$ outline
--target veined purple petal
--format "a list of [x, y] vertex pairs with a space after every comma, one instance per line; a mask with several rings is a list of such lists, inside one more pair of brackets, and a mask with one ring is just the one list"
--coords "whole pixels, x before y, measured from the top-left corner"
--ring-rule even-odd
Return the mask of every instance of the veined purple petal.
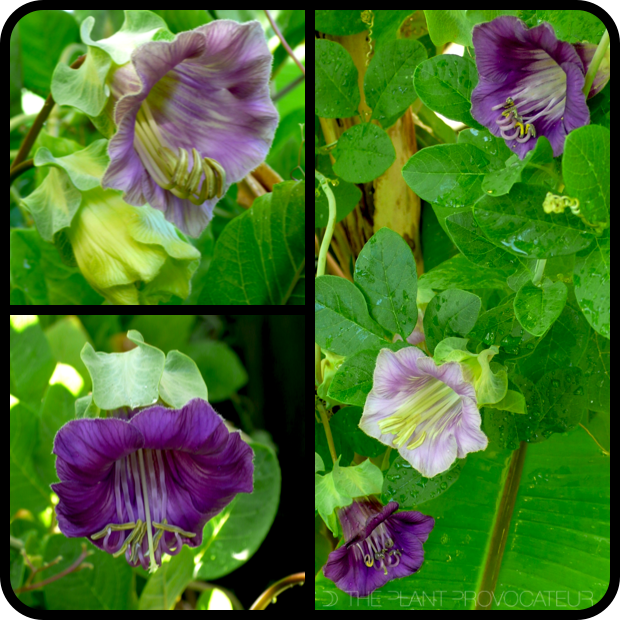
[[508, 146], [522, 159], [536, 144], [538, 137], [544, 136], [550, 141], [555, 156], [562, 153], [566, 135], [575, 128], [589, 123], [589, 111], [582, 92], [585, 70], [584, 65], [573, 45], [558, 40], [551, 26], [547, 22], [528, 30], [524, 22], [513, 16], [500, 16], [492, 21], [475, 26], [472, 35], [480, 81], [472, 93], [472, 116], [498, 137], [505, 139]]
[[431, 478], [449, 469], [456, 458], [462, 458], [468, 453], [486, 449], [488, 441], [480, 429], [481, 420], [478, 412], [475, 387], [469, 373], [464, 373], [460, 363], [448, 362], [438, 366], [434, 360], [415, 347], [409, 347], [396, 352], [383, 348], [378, 356], [374, 374], [373, 387], [367, 398], [359, 426], [367, 434], [398, 451], [400, 455], [425, 476]]
[[131, 565], [141, 564], [145, 569], [161, 563], [161, 553], [177, 554], [184, 543], [193, 547], [201, 545], [203, 528], [207, 521], [218, 513], [240, 492], [253, 492], [253, 452], [237, 433], [230, 433], [222, 419], [207, 402], [195, 398], [178, 411], [158, 406], [143, 410], [124, 419], [87, 419], [71, 421], [60, 429], [55, 439], [53, 452], [58, 455], [57, 470], [61, 482], [51, 486], [61, 500], [56, 508], [61, 532], [70, 537], [86, 536], [102, 550], [118, 555], [123, 553]]
[[[265, 160], [271, 146], [279, 118], [268, 91], [272, 58], [259, 22], [239, 23], [227, 20], [218, 20], [189, 32], [180, 33], [173, 42], [155, 41], [144, 44], [134, 51], [130, 64], [117, 70], [112, 77], [111, 89], [118, 102], [114, 113], [118, 129], [109, 146], [111, 162], [103, 180], [103, 186], [123, 190], [128, 203], [140, 206], [148, 203], [164, 212], [167, 219], [191, 236], [199, 236], [211, 219], [214, 206], [232, 183], [238, 182]], [[196, 169], [196, 161], [217, 161], [225, 173], [220, 194], [212, 196], [214, 184], [208, 182], [205, 171]]]
[[372, 497], [358, 498], [350, 506], [338, 510], [338, 516], [342, 525], [344, 540], [343, 546], [331, 553], [327, 562], [323, 569], [324, 575], [331, 580], [343, 591], [357, 597], [365, 597], [392, 580], [408, 576], [418, 571], [423, 563], [424, 556], [423, 545], [434, 526], [434, 519], [421, 513], [412, 511], [397, 513], [399, 503], [391, 502], [384, 508], [377, 499]]

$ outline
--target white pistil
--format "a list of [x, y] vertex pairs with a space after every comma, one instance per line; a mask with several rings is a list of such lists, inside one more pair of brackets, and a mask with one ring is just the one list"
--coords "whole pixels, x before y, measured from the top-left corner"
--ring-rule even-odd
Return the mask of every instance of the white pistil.
[[154, 550], [152, 528], [152, 523], [150, 513], [146, 475], [144, 466], [143, 449], [138, 449], [138, 455], [144, 500], [146, 519], [146, 524], [149, 543], [150, 561], [150, 565], [149, 572], [154, 572], [157, 567], [154, 556]]

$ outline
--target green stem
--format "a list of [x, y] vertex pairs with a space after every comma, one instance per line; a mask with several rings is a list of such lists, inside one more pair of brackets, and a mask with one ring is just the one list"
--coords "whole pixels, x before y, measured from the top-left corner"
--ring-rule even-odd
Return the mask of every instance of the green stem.
[[[45, 102], [35, 121], [23, 142], [10, 168], [12, 171], [25, 161], [29, 154], [44, 124], [48, 118], [55, 104], [55, 102], [50, 92]], [[86, 59], [86, 54], [74, 62], [71, 66], [72, 69], [78, 69]]]
[[315, 176], [319, 181], [321, 187], [327, 196], [329, 208], [329, 218], [325, 233], [322, 240], [319, 253], [316, 277], [324, 275], [327, 253], [329, 245], [330, 245], [336, 222], [336, 201], [327, 179], [319, 172], [315, 170]]
[[279, 28], [272, 16], [269, 10], [265, 10], [265, 13], [274, 31], [281, 41], [283, 46], [289, 55], [297, 65], [300, 69], [303, 75], [305, 76], [305, 68], [297, 58]]
[[334, 463], [335, 464], [338, 458], [335, 448], [327, 414], [325, 409], [317, 399], [316, 406], [318, 410], [324, 427], [327, 440], [331, 456]]
[[292, 587], [295, 585], [304, 585], [305, 581], [305, 573], [298, 573], [280, 580], [268, 588], [256, 601], [251, 607], [250, 610], [265, 610], [270, 603], [275, 603], [278, 596], [287, 589]]
[[22, 174], [30, 169], [34, 168], [34, 160], [30, 159], [10, 169], [10, 185]]
[[532, 283], [537, 286], [541, 282], [544, 272], [547, 260], [542, 258], [541, 260], [537, 260], [535, 273], [532, 279]]
[[583, 92], [586, 97], [587, 98], [596, 74], [605, 54], [610, 42], [608, 31], [605, 30], [596, 50], [593, 58], [586, 74]]

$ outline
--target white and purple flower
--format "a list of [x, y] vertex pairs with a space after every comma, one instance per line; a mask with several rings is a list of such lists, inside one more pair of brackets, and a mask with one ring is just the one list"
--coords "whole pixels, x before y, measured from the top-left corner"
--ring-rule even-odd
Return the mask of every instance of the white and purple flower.
[[141, 207], [147, 203], [163, 212], [167, 220], [192, 237], [199, 237], [211, 220], [214, 207], [232, 184], [238, 182], [264, 161], [272, 144], [279, 117], [270, 95], [269, 87], [272, 59], [262, 27], [255, 21], [242, 24], [228, 20], [218, 20], [176, 36], [173, 41], [151, 41], [138, 46], [131, 55], [131, 61], [110, 72], [109, 85], [115, 105], [113, 117], [118, 129], [109, 144], [110, 163], [102, 182], [103, 187], [123, 190], [125, 202]]
[[[467, 364], [449, 361], [440, 365], [416, 347], [408, 347], [395, 352], [385, 348], [380, 351], [375, 368], [373, 387], [367, 398], [359, 426], [368, 435], [397, 450], [401, 456], [426, 477], [431, 478], [449, 469], [456, 458], [463, 458], [469, 453], [486, 449], [489, 441], [482, 431], [476, 391], [478, 383], [485, 392], [490, 372], [479, 371], [478, 356], [462, 352], [472, 357], [470, 364], [477, 367], [474, 373]], [[500, 398], [506, 395], [504, 386]]]
[[572, 44], [558, 40], [552, 27], [546, 22], [529, 30], [523, 21], [513, 16], [500, 16], [492, 21], [476, 25], [472, 35], [480, 81], [472, 93], [472, 116], [493, 134], [504, 139], [506, 143], [521, 159], [535, 147], [538, 137], [544, 136], [550, 141], [555, 157], [563, 152], [565, 138], [572, 130], [590, 123], [590, 115], [583, 90], [587, 65], [583, 64], [590, 50], [579, 53]]

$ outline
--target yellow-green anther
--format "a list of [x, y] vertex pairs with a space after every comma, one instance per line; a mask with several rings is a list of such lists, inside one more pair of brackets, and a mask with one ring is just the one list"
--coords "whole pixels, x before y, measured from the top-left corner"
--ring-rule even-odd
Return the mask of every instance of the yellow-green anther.
[[153, 522], [153, 526], [159, 529], [167, 531], [174, 533], [178, 533], [182, 535], [190, 538], [196, 536], [196, 534], [191, 532], [187, 532], [179, 527], [167, 524], [167, 519], [163, 524], [159, 523]]
[[199, 192], [202, 173], [201, 156], [195, 148], [192, 150], [193, 158], [193, 165], [192, 172], [190, 173], [187, 185], [188, 187], [188, 194], [191, 195], [198, 194]]
[[226, 183], [226, 173], [223, 167], [216, 160], [208, 158], [204, 158], [204, 160], [215, 173], [217, 173], [217, 187], [214, 195], [220, 197], [221, 197], [223, 193], [223, 189]]
[[103, 530], [92, 535], [91, 537], [94, 541], [104, 537], [108, 532], [109, 530], [114, 531], [120, 531], [132, 529], [136, 527], [136, 523], [129, 523], [125, 524], [110, 524], [106, 526]]
[[139, 534], [144, 524], [142, 520], [138, 519], [137, 525], [131, 533], [125, 540], [122, 547], [118, 551], [113, 554], [113, 557], [118, 557], [123, 554], [124, 554], [128, 546]]

